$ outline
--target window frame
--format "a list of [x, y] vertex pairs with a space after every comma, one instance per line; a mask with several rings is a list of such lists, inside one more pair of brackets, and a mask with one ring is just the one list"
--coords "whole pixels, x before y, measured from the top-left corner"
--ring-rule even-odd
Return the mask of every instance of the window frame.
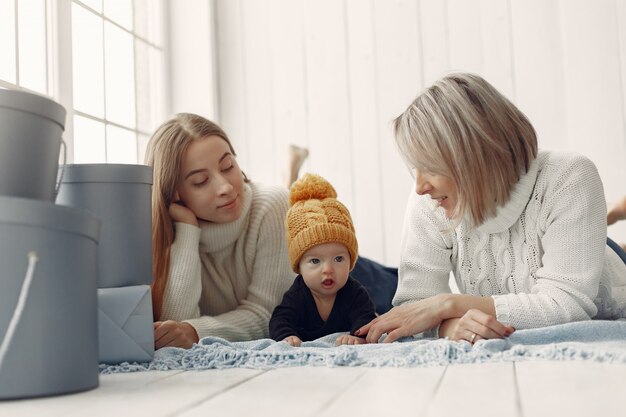
[[[141, 164], [142, 146], [141, 137], [150, 136], [151, 132], [140, 129], [137, 91], [137, 53], [136, 42], [141, 41], [150, 47], [156, 48], [160, 52], [161, 60], [161, 92], [163, 103], [159, 103], [165, 116], [170, 113], [170, 85], [168, 65], [169, 57], [168, 21], [166, 16], [167, 4], [166, 0], [161, 2], [160, 22], [162, 45], [158, 45], [138, 34], [135, 27], [130, 30], [112, 20], [102, 12], [94, 10], [79, 0], [44, 0], [46, 15], [46, 84], [47, 90], [45, 94], [63, 106], [67, 113], [63, 137], [66, 145], [66, 163], [74, 163], [74, 114], [103, 123], [106, 138], [107, 131], [106, 126], [110, 125], [130, 131], [134, 133], [137, 158], [136, 164]], [[134, 61], [133, 76], [135, 92], [135, 126], [132, 128], [107, 120], [106, 105], [103, 119], [74, 109], [73, 90], [72, 4], [84, 8], [102, 19], [103, 29], [106, 22], [131, 35]], [[15, 7], [15, 26], [16, 84], [0, 79], [0, 87], [40, 94], [19, 84], [19, 17], [18, 0], [13, 0]], [[134, 25], [135, 7], [132, 8], [132, 20]], [[103, 53], [105, 40], [103, 35]], [[103, 78], [103, 84], [107, 82]], [[107, 156], [105, 151], [105, 161]]]

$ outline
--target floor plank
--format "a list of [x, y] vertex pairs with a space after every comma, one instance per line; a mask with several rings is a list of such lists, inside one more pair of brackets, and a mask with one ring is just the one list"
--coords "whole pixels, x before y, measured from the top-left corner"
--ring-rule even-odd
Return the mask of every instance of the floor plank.
[[448, 365], [434, 399], [428, 408], [426, 415], [430, 417], [461, 415], [465, 417], [479, 416], [483, 417], [494, 416], [520, 416], [520, 411], [518, 405], [513, 363], [503, 362], [496, 363]]
[[141, 372], [100, 376], [100, 384], [98, 388], [92, 390], [79, 393], [48, 397], [19, 400], [0, 402], [0, 416], [29, 417], [36, 415], [42, 415], [54, 417], [67, 415], [75, 410], [80, 410], [96, 397], [102, 396], [108, 393], [113, 394], [128, 391], [138, 390], [145, 386], [170, 377], [183, 371], [164, 371], [162, 372]]
[[308, 367], [281, 368], [268, 371], [244, 369], [189, 371], [143, 372], [102, 376], [100, 388], [88, 392], [47, 398], [0, 402], [0, 416], [22, 417], [31, 416], [115, 416], [122, 415], [159, 417], [163, 416], [190, 417], [211, 415], [228, 416], [270, 415], [275, 416], [333, 416], [356, 415], [360, 417], [396, 414], [433, 417], [454, 415], [473, 416], [557, 416], [622, 415], [625, 408], [623, 399], [626, 388], [626, 365], [585, 362], [528, 361], [513, 363], [495, 363], [412, 368], [342, 368]]
[[164, 416], [177, 415], [198, 403], [202, 403], [208, 399], [263, 373], [263, 371], [246, 369], [226, 369], [222, 370], [198, 371], [182, 372], [171, 377], [146, 386], [139, 391], [131, 392], [111, 392], [94, 399], [89, 406], [69, 416], [109, 417], [121, 415], [136, 416]]
[[626, 411], [625, 399], [626, 387], [626, 365], [575, 361], [529, 361], [515, 363], [521, 407], [524, 416], [566, 416], [570, 417], [585, 416], [611, 416], [624, 415]]
[[192, 404], [202, 401], [263, 372], [261, 371], [241, 369], [199, 372], [189, 371], [142, 372], [101, 376], [100, 387], [94, 390], [78, 394], [41, 399], [18, 401], [0, 405], [0, 416], [83, 416], [114, 416], [123, 415], [155, 417], [169, 415], [185, 410]]
[[420, 415], [432, 400], [445, 370], [443, 366], [435, 367], [405, 368], [371, 368], [361, 377], [348, 387], [346, 391], [335, 399], [320, 415], [324, 417], [353, 415], [361, 417], [377, 417], [389, 415], [410, 416]]
[[316, 416], [335, 398], [340, 395], [366, 372], [366, 368], [293, 367], [273, 369], [199, 405], [182, 414], [181, 417], [205, 417], [210, 415], [221, 416], [261, 416], [270, 415], [274, 417], [285, 416]]

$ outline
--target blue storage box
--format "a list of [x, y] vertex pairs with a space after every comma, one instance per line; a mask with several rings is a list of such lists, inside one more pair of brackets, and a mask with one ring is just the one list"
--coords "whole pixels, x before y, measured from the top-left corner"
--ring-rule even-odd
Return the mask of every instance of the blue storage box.
[[98, 289], [98, 319], [99, 363], [148, 362], [152, 360], [154, 353], [154, 340], [153, 317], [150, 286], [144, 285], [113, 288], [104, 288]]

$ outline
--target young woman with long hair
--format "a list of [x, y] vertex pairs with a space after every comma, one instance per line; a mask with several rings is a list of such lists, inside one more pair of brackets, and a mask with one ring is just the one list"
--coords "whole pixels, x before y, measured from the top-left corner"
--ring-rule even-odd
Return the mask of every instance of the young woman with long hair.
[[225, 132], [216, 124], [198, 115], [181, 113], [162, 124], [153, 135], [148, 146], [146, 161], [154, 170], [152, 202], [153, 240], [153, 281], [152, 290], [156, 347], [173, 346], [188, 348], [201, 337], [212, 335], [233, 341], [259, 339], [268, 336], [268, 324], [272, 311], [292, 283], [295, 275], [291, 269], [284, 236], [284, 216], [288, 209], [288, 190], [282, 187], [268, 187], [249, 181], [237, 164], [236, 154]]

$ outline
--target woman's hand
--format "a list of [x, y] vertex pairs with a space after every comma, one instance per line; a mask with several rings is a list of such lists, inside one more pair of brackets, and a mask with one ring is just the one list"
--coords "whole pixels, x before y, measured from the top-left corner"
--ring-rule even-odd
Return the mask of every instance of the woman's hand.
[[397, 340], [403, 337], [411, 336], [432, 328], [439, 324], [443, 320], [450, 317], [445, 315], [448, 308], [445, 302], [446, 298], [442, 295], [437, 295], [420, 301], [395, 307], [388, 312], [376, 318], [355, 332], [357, 336], [365, 335], [367, 343], [377, 343], [379, 339], [384, 333], [388, 334], [384, 341], [386, 344]]
[[447, 337], [455, 341], [465, 340], [473, 344], [479, 340], [484, 339], [499, 339], [510, 336], [515, 330], [512, 326], [502, 324], [493, 316], [485, 313], [477, 309], [470, 309], [460, 318], [455, 318], [444, 320], [441, 324], [439, 331], [439, 337]]
[[178, 347], [186, 349], [192, 347], [193, 343], [197, 343], [199, 340], [197, 333], [193, 326], [188, 323], [182, 322], [178, 322], [171, 320], [159, 321], [154, 323], [154, 328], [155, 348], [159, 349], [163, 347]]
[[301, 346], [301, 342], [302, 343], [300, 338], [296, 336], [289, 336], [282, 340], [285, 342], [294, 347], [298, 347]]
[[171, 203], [168, 210], [173, 221], [192, 225], [198, 227], [198, 221], [196, 216], [192, 210], [185, 206], [181, 204], [175, 203]]
[[365, 344], [366, 340], [363, 338], [346, 334], [347, 335], [342, 335], [337, 338], [336, 341], [336, 346], [345, 345], [356, 345]]

